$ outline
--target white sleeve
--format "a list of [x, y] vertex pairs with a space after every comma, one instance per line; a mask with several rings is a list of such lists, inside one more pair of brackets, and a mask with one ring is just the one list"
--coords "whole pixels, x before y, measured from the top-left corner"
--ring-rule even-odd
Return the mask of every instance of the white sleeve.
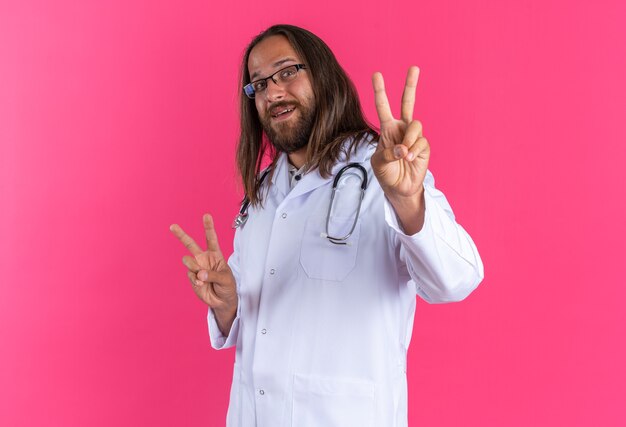
[[433, 174], [428, 170], [424, 181], [425, 219], [422, 229], [414, 235], [406, 235], [402, 229], [396, 214], [390, 202], [385, 198], [385, 217], [387, 224], [391, 227], [394, 241], [400, 244], [400, 261], [406, 264], [410, 276], [415, 283], [417, 293], [426, 301], [432, 303], [441, 303], [459, 301], [467, 297], [478, 285], [484, 277], [484, 268], [476, 247], [468, 233], [456, 222], [452, 210], [443, 193], [435, 188]]
[[[236, 316], [227, 337], [223, 335], [218, 326], [213, 310], [209, 306], [207, 318], [210, 341], [213, 348], [217, 350], [225, 349], [236, 345], [239, 332], [240, 316], [241, 305], [239, 302], [237, 309]], [[237, 291], [238, 297], [240, 294], [240, 285], [238, 240], [239, 230], [238, 228], [235, 234], [233, 254], [228, 258], [228, 264], [231, 269], [236, 281]]]

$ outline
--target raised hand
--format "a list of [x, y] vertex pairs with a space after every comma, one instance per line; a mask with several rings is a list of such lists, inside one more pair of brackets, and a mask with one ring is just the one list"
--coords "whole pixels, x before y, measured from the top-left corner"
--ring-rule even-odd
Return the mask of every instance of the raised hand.
[[383, 190], [390, 200], [421, 197], [430, 154], [430, 148], [428, 142], [422, 135], [422, 124], [417, 120], [413, 120], [413, 113], [415, 101], [415, 95], [419, 72], [418, 66], [411, 66], [408, 71], [401, 104], [401, 120], [393, 117], [385, 90], [383, 77], [381, 73], [374, 73], [372, 79], [375, 95], [376, 108], [380, 123], [380, 140], [376, 151], [371, 159], [373, 171]]
[[193, 256], [187, 255], [183, 257], [183, 263], [188, 269], [187, 274], [191, 282], [194, 291], [200, 299], [214, 309], [219, 324], [221, 319], [224, 324], [219, 326], [221, 330], [223, 325], [229, 330], [228, 320], [234, 319], [238, 301], [236, 290], [236, 281], [220, 249], [212, 217], [208, 214], [204, 214], [203, 219], [207, 245], [207, 250], [203, 251], [190, 236], [185, 233], [176, 223], [170, 226], [170, 230], [187, 248]]

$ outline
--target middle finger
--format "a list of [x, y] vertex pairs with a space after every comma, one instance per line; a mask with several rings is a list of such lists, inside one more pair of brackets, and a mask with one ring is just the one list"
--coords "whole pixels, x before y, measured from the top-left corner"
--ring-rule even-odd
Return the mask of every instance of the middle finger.
[[404, 90], [401, 103], [401, 118], [404, 122], [408, 124], [412, 121], [415, 101], [415, 95], [419, 74], [419, 68], [416, 66], [411, 66], [408, 71]]

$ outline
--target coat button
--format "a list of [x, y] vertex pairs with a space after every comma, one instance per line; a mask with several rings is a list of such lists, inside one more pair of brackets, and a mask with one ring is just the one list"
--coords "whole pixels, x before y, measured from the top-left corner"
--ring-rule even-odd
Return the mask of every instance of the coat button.
[[271, 275], [274, 275], [275, 274], [275, 270], [273, 269], [271, 269], [270, 272]]
[[267, 330], [266, 332], [266, 329], [262, 329], [261, 332], [262, 334], [266, 334]]
[[259, 394], [261, 395], [265, 395], [263, 394], [265, 393], [263, 389], [261, 389], [260, 391], [259, 389]]
[[288, 214], [284, 213], [280, 216], [284, 219], [288, 216], [286, 215]]

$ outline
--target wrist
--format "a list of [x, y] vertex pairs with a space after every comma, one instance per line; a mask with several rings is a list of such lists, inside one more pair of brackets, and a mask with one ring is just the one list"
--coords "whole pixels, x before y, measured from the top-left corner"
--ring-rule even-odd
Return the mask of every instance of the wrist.
[[237, 311], [237, 305], [235, 305], [234, 309], [228, 308], [210, 308], [213, 310], [216, 322], [218, 327], [223, 336], [228, 336], [233, 323], [236, 317]]
[[237, 311], [238, 302], [236, 298], [235, 301], [230, 303], [226, 303], [218, 306], [212, 307], [212, 309], [217, 317], [223, 318], [227, 318], [235, 315]]
[[424, 203], [424, 187], [420, 186], [416, 193], [409, 195], [400, 195], [385, 191], [385, 195], [396, 211], [400, 210], [401, 211], [412, 212], [419, 211], [423, 207]]
[[418, 192], [410, 196], [386, 196], [389, 202], [392, 206], [395, 212], [402, 229], [407, 235], [413, 235], [421, 231], [425, 221], [425, 207], [424, 190], [422, 186]]

